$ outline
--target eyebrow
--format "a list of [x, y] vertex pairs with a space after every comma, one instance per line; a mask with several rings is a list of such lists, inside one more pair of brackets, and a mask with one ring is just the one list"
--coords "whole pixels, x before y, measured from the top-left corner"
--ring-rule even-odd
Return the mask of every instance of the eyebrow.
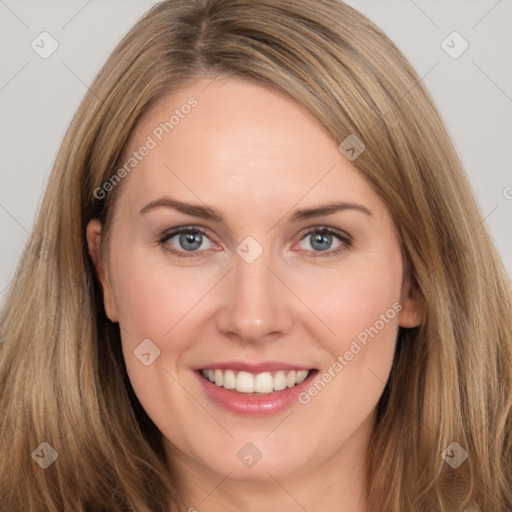
[[171, 208], [186, 214], [213, 221], [222, 222], [223, 220], [222, 214], [216, 209], [211, 207], [187, 203], [176, 200], [169, 197], [165, 197], [156, 200], [149, 203], [140, 210], [140, 214], [144, 214], [156, 208], [163, 207]]
[[[147, 204], [140, 210], [140, 214], [144, 214], [154, 209], [162, 207], [171, 208], [183, 213], [207, 220], [219, 222], [223, 222], [223, 217], [220, 211], [212, 207], [187, 203], [168, 197], [163, 197]], [[372, 216], [372, 212], [364, 206], [355, 203], [345, 202], [335, 202], [308, 208], [295, 210], [289, 219], [292, 222], [296, 222], [322, 216], [333, 214], [340, 211], [353, 210]]]

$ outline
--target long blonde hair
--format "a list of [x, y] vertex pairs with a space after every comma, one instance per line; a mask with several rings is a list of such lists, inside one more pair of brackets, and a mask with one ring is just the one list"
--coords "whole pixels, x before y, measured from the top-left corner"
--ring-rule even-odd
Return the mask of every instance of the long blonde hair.
[[[466, 178], [439, 115], [416, 73], [392, 42], [366, 18], [338, 0], [168, 0], [154, 6], [123, 39], [99, 73], [73, 119], [57, 157], [41, 207], [6, 300], [0, 319], [0, 507], [3, 512], [36, 511], [168, 511], [169, 502], [182, 507], [178, 477], [163, 452], [161, 436], [133, 394], [123, 361], [119, 328], [105, 316], [101, 293], [86, 246], [85, 228], [89, 220], [97, 217], [108, 226], [120, 187], [98, 200], [94, 192], [112, 176], [136, 123], [157, 99], [199, 76], [223, 74], [264, 83], [292, 96], [307, 108], [339, 143], [355, 134], [367, 147], [354, 163], [390, 208], [402, 246], [408, 275], [424, 302], [425, 314], [421, 327], [400, 331], [392, 373], [378, 405], [376, 423], [367, 456], [367, 490], [371, 509], [381, 512], [460, 511], [475, 501], [483, 512], [503, 512], [512, 505], [512, 301], [508, 279], [487, 233]], [[31, 455], [44, 441], [58, 453], [58, 460], [43, 470]], [[442, 452], [456, 441], [469, 455], [456, 470], [443, 460]]]

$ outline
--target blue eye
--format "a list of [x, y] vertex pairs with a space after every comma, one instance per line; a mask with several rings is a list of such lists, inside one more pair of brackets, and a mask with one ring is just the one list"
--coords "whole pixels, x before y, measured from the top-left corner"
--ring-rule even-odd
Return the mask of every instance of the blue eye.
[[312, 237], [311, 240], [311, 246], [316, 250], [323, 251], [329, 249], [333, 242], [333, 235], [329, 233], [321, 232], [316, 232], [316, 233], [308, 235]]
[[[351, 241], [349, 236], [338, 232], [326, 227], [312, 229], [304, 235], [301, 240], [301, 243], [305, 241], [309, 238], [309, 244], [314, 253], [326, 253], [324, 254], [316, 254], [313, 256], [330, 256], [338, 254], [347, 249], [351, 246]], [[333, 249], [332, 247], [333, 243], [337, 244]]]
[[[186, 227], [181, 227], [168, 232], [160, 239], [160, 243], [164, 245], [166, 249], [183, 257], [194, 256], [199, 252], [203, 252], [203, 250], [199, 251], [206, 239], [209, 240], [207, 236], [203, 231], [196, 228]], [[172, 243], [173, 239], [177, 239], [175, 243]]]

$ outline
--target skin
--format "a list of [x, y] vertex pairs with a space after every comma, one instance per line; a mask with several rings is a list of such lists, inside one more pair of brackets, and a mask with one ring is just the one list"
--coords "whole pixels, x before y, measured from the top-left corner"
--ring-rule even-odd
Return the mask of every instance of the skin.
[[[140, 402], [164, 436], [167, 453], [182, 480], [188, 506], [199, 511], [264, 511], [341, 510], [351, 512], [366, 512], [363, 481], [363, 463], [374, 420], [374, 412], [390, 371], [398, 327], [416, 327], [422, 319], [419, 302], [410, 292], [391, 215], [386, 206], [321, 125], [295, 101], [267, 87], [232, 78], [218, 78], [214, 81], [199, 79], [160, 100], [135, 127], [128, 153], [140, 147], [155, 128], [193, 95], [199, 104], [153, 149], [121, 183], [109, 246], [101, 250], [101, 223], [93, 219], [87, 227], [88, 247], [103, 286], [106, 312], [111, 320], [120, 324], [124, 356], [132, 384]], [[244, 417], [225, 411], [207, 398], [191, 368], [225, 360], [279, 360], [325, 371], [350, 348], [353, 339], [399, 301], [403, 309], [306, 405], [296, 403], [284, 412], [265, 418]], [[224, 222], [203, 219], [163, 206], [140, 214], [145, 205], [164, 196], [220, 210]], [[193, 226], [207, 231], [193, 257], [180, 257], [165, 249], [170, 246], [187, 255], [178, 235], [160, 244], [161, 233], [178, 226]], [[372, 215], [352, 209], [296, 222], [289, 219], [293, 211], [332, 202], [347, 202], [364, 206]], [[350, 246], [332, 236], [323, 252], [313, 243], [314, 230], [327, 226], [351, 236]], [[160, 356], [147, 367], [133, 355], [138, 345], [148, 337], [160, 350]], [[253, 237], [264, 251], [253, 263], [247, 263], [235, 250], [247, 236]], [[263, 455], [256, 465], [248, 469], [236, 455], [247, 442], [253, 443]], [[324, 254], [344, 246], [340, 254]]]

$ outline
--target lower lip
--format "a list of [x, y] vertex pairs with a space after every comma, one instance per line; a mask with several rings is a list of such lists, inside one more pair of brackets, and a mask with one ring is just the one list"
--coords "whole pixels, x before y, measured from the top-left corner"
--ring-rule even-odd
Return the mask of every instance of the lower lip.
[[309, 386], [317, 371], [313, 369], [303, 382], [291, 388], [287, 388], [281, 391], [277, 391], [267, 394], [254, 394], [242, 393], [235, 390], [228, 390], [222, 387], [217, 386], [202, 376], [200, 372], [195, 372], [208, 398], [216, 404], [229, 411], [235, 414], [256, 417], [270, 416], [286, 410], [298, 402], [297, 396]]

